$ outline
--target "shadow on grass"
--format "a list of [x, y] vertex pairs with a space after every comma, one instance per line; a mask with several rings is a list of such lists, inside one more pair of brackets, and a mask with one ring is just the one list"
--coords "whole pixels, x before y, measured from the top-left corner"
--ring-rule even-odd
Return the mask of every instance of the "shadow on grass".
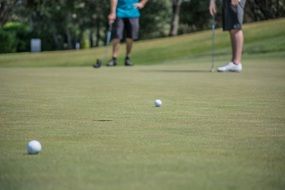
[[114, 120], [108, 119], [96, 119], [92, 121], [99, 122], [109, 122]]
[[204, 69], [205, 70], [196, 70], [198, 69], [194, 70], [179, 70], [176, 69], [172, 70], [143, 70], [143, 72], [157, 72], [172, 73], [209, 73], [212, 71], [208, 70]]
[[41, 154], [39, 153], [32, 154], [28, 153], [24, 153], [21, 155], [26, 156], [36, 156]]

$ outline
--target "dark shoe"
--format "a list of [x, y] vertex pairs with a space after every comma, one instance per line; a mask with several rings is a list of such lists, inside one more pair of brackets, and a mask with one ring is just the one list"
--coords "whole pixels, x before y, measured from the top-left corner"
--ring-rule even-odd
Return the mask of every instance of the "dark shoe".
[[102, 65], [102, 60], [97, 59], [96, 64], [93, 64], [93, 67], [96, 68], [100, 68]]
[[133, 66], [133, 65], [129, 57], [126, 57], [125, 60], [125, 66]]
[[118, 65], [117, 64], [117, 59], [113, 58], [112, 58], [107, 65], [108, 66], [110, 67]]

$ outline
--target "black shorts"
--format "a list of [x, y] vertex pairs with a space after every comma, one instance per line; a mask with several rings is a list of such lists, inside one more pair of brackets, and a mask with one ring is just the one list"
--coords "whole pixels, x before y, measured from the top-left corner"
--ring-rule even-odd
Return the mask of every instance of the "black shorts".
[[227, 31], [230, 30], [238, 29], [242, 29], [243, 20], [244, 14], [244, 8], [245, 6], [246, 0], [241, 0], [237, 6], [232, 6], [231, 4], [231, 0], [223, 0], [223, 30]]
[[113, 24], [112, 35], [112, 39], [118, 39], [122, 40], [124, 38], [129, 38], [135, 40], [139, 39], [138, 38], [139, 28], [139, 18], [117, 18]]

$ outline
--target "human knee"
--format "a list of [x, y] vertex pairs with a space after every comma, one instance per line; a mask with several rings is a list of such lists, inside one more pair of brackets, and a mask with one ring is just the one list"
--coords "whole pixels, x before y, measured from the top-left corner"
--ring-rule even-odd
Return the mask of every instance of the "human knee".
[[233, 29], [229, 31], [231, 35], [232, 34], [237, 34], [242, 32], [242, 29]]

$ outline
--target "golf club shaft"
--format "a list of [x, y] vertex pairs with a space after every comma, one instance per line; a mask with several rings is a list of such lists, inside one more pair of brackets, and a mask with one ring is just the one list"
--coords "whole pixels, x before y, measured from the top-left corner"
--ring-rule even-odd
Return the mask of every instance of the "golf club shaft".
[[215, 31], [216, 25], [215, 20], [215, 16], [212, 17], [212, 22], [211, 26], [212, 30], [212, 60], [211, 71], [215, 70], [214, 69], [215, 63]]
[[106, 35], [106, 39], [105, 43], [106, 41], [106, 46], [105, 51], [101, 59], [101, 60], [105, 59], [108, 55], [109, 51], [109, 47], [108, 46], [111, 40], [112, 30], [112, 23], [109, 23], [108, 28], [108, 30]]

